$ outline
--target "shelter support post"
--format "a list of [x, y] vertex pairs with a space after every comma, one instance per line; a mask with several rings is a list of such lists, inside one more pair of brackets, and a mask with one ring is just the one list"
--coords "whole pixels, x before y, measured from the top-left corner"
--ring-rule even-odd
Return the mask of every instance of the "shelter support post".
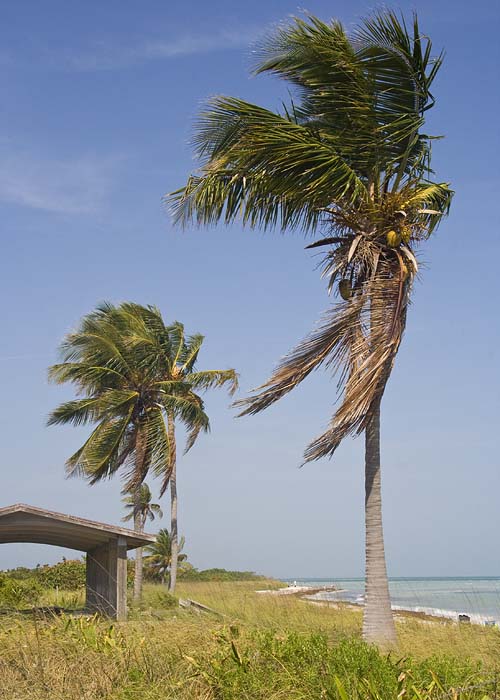
[[98, 612], [120, 620], [125, 620], [127, 616], [126, 598], [127, 588], [127, 541], [123, 536], [109, 540], [106, 544], [95, 547], [87, 552], [86, 577], [86, 609], [90, 612]]

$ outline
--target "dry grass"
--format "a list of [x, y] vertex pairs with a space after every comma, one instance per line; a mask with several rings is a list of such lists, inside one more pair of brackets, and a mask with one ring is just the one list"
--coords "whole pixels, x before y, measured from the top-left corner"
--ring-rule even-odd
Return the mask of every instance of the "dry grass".
[[[337, 606], [317, 606], [295, 597], [261, 596], [254, 594], [255, 586], [250, 582], [236, 583], [200, 583], [180, 584], [178, 593], [182, 597], [190, 597], [223, 613], [231, 620], [240, 621], [249, 626], [278, 630], [290, 630], [305, 633], [309, 632], [325, 634], [331, 640], [353, 635], [357, 637], [361, 636], [362, 612], [353, 605], [341, 604]], [[402, 653], [419, 659], [445, 654], [480, 662], [489, 668], [500, 669], [500, 629], [467, 624], [458, 625], [451, 621], [422, 615], [420, 620], [415, 614], [399, 612], [396, 616], [400, 649]]]
[[[118, 625], [102, 620], [64, 616], [44, 619], [16, 616], [0, 618], [0, 699], [5, 700], [130, 700], [137, 697], [143, 700], [224, 700], [228, 699], [309, 700], [340, 697], [326, 687], [329, 676], [318, 685], [318, 673], [328, 673], [323, 669], [340, 668], [339, 656], [329, 657], [347, 643], [341, 666], [346, 683], [357, 670], [346, 670], [348, 657], [353, 669], [380, 667], [374, 683], [389, 683], [395, 672], [385, 666], [385, 656], [366, 661], [371, 652], [358, 642], [361, 626], [361, 613], [346, 606], [335, 608], [312, 605], [292, 597], [260, 596], [254, 593], [255, 583], [181, 583], [178, 593], [181, 597], [194, 599], [219, 611], [223, 617], [160, 607], [162, 588], [147, 585], [142, 610], [133, 611], [129, 623]], [[480, 662], [483, 676], [494, 672], [500, 658], [500, 631], [446, 622], [431, 623], [404, 617], [398, 624], [401, 655], [412, 656], [415, 667], [440, 669], [450, 683], [462, 683], [464, 678], [478, 679], [475, 663]]]

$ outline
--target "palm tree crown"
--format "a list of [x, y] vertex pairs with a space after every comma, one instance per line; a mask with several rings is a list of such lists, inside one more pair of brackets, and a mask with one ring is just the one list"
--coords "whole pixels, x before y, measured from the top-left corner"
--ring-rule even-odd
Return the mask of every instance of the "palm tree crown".
[[[164, 528], [159, 531], [155, 542], [145, 548], [147, 555], [145, 559], [145, 565], [147, 570], [151, 575], [160, 577], [163, 581], [171, 566], [172, 562], [172, 539], [168, 530]], [[177, 558], [179, 562], [187, 561], [187, 554], [182, 552], [185, 542], [185, 538], [181, 535], [178, 545], [178, 549]]]
[[163, 415], [170, 412], [188, 428], [188, 450], [192, 445], [200, 431], [209, 431], [209, 422], [202, 400], [194, 391], [230, 381], [233, 388], [237, 385], [237, 377], [233, 370], [196, 372], [194, 366], [204, 337], [198, 334], [185, 339], [183, 325], [177, 322], [166, 327], [158, 309], [125, 302], [119, 306], [105, 303], [83, 318], [79, 328], [67, 336], [61, 346], [62, 363], [51, 366], [48, 378], [58, 383], [72, 383], [83, 398], [62, 403], [49, 415], [49, 424], [97, 424], [87, 441], [67, 462], [68, 475], [83, 475], [91, 484], [114, 475], [122, 467], [125, 471], [125, 490], [131, 492], [142, 483], [149, 469], [162, 478], [162, 493], [168, 485], [169, 471], [169, 441]]
[[317, 330], [288, 355], [255, 396], [243, 402], [245, 413], [256, 413], [282, 397], [322, 364], [339, 371], [343, 399], [327, 432], [312, 443], [305, 453], [305, 461], [332, 454], [345, 436], [365, 430], [372, 408], [380, 401], [402, 337], [411, 288], [418, 269], [414, 248], [429, 236], [449, 208], [452, 193], [447, 184], [430, 181], [431, 136], [421, 133], [425, 112], [435, 103], [430, 89], [443, 57], [432, 58], [431, 42], [422, 36], [415, 15], [412, 32], [390, 11], [367, 19], [349, 36], [339, 21], [325, 23], [311, 16], [307, 21], [296, 19], [273, 34], [257, 51], [256, 73], [274, 73], [297, 88], [298, 98], [279, 114], [230, 96], [212, 98], [200, 116], [193, 144], [202, 163], [200, 173], [190, 177], [186, 185], [169, 196], [177, 221], [210, 224], [223, 219], [227, 224], [242, 215], [245, 224], [324, 233], [311, 247], [328, 246], [322, 262], [330, 291], [335, 288], [343, 297], [326, 315]]
[[144, 482], [140, 487], [137, 494], [126, 494], [123, 500], [124, 506], [129, 513], [121, 519], [125, 522], [136, 519], [138, 513], [141, 523], [141, 529], [143, 529], [148, 519], [152, 521], [157, 517], [162, 519], [163, 515], [160, 505], [152, 502], [152, 494], [148, 485]]

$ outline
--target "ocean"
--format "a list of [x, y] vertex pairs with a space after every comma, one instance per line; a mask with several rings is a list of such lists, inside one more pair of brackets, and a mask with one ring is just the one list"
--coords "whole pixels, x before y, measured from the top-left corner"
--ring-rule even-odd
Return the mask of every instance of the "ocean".
[[[480, 623], [495, 622], [500, 626], [500, 577], [419, 577], [415, 578], [390, 578], [389, 583], [392, 606], [395, 610], [402, 609], [457, 619], [459, 614], [469, 615], [472, 622]], [[316, 597], [323, 600], [341, 600], [363, 604], [364, 579], [354, 578], [352, 579], [296, 579], [297, 585], [316, 587], [334, 585], [339, 586], [339, 592], [318, 593]], [[288, 583], [292, 583], [294, 579], [284, 579]]]

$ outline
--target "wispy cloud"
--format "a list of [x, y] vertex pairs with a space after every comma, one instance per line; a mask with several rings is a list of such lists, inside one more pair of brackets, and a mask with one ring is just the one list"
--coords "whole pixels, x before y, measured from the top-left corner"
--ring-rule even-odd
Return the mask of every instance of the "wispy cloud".
[[260, 34], [262, 30], [255, 28], [237, 30], [235, 29], [214, 31], [203, 35], [185, 35], [170, 39], [145, 39], [133, 45], [118, 45], [112, 41], [98, 41], [89, 49], [78, 54], [67, 56], [65, 63], [66, 67], [78, 71], [114, 70], [150, 61], [171, 59], [178, 57], [248, 47]]
[[118, 159], [90, 156], [80, 157], [70, 160], [50, 160], [24, 155], [18, 155], [14, 157], [0, 157], [0, 200], [17, 205], [49, 212], [68, 214], [93, 214], [100, 210], [111, 191]]

